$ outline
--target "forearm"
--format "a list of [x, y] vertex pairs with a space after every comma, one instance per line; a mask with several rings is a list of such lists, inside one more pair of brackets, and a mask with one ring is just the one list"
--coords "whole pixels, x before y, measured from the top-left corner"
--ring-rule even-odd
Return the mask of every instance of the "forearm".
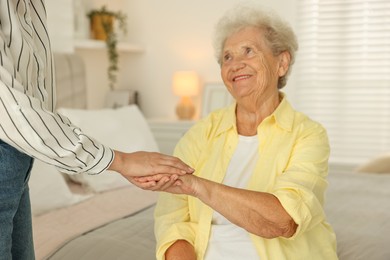
[[114, 151], [114, 158], [113, 158], [112, 162], [108, 168], [108, 170], [116, 171], [116, 172], [120, 173], [122, 171], [124, 158], [125, 157], [125, 153], [115, 150]]
[[184, 260], [182, 259], [189, 260], [196, 260], [196, 256], [194, 248], [191, 244], [184, 240], [178, 240], [168, 248], [165, 254], [165, 259], [168, 260]]
[[71, 124], [68, 119], [45, 108], [44, 102], [34, 97], [29, 96], [19, 90], [6, 86], [4, 82], [0, 82], [0, 113], [2, 117], [0, 124], [0, 139], [21, 150], [32, 157], [37, 158], [45, 162], [57, 166], [60, 171], [73, 174], [88, 171], [93, 174], [97, 174], [103, 171], [108, 166], [112, 159], [112, 151], [88, 137], [79, 129]]
[[282, 236], [289, 237], [295, 233], [296, 228], [296, 224], [282, 206], [277, 198], [273, 195], [269, 193], [259, 192], [235, 188], [203, 179], [199, 178], [199, 182], [195, 196], [227, 218], [231, 222], [245, 229], [249, 232], [265, 238], [273, 238]]

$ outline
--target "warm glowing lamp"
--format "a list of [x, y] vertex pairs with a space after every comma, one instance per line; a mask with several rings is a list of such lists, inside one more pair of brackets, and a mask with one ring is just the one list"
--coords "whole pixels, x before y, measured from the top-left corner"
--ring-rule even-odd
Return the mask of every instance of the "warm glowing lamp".
[[176, 112], [179, 119], [186, 120], [192, 119], [195, 113], [195, 107], [192, 101], [191, 97], [197, 95], [199, 90], [200, 81], [198, 76], [196, 72], [192, 71], [179, 71], [173, 74], [173, 90], [174, 94], [181, 97], [180, 101], [176, 108]]

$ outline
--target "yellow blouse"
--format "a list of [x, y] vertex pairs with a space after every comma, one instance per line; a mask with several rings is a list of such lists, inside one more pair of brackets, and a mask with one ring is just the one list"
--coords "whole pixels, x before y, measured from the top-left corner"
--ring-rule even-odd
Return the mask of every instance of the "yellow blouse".
[[[253, 174], [246, 189], [271, 193], [278, 198], [285, 209], [299, 226], [296, 232], [291, 238], [282, 238], [266, 239], [252, 234], [251, 237], [261, 260], [304, 259], [328, 260], [337, 259], [335, 235], [331, 227], [326, 221], [323, 207], [324, 201], [324, 194], [327, 186], [328, 160], [330, 150], [326, 130], [319, 124], [293, 109], [284, 97], [277, 109], [258, 126], [257, 130], [259, 141], [259, 157]], [[195, 169], [195, 175], [220, 183], [223, 179], [230, 160], [237, 145], [238, 141], [235, 112], [236, 103], [231, 106], [214, 112], [191, 128], [176, 146], [175, 155]], [[157, 241], [157, 259], [164, 259], [165, 252], [177, 239], [186, 240], [194, 246], [198, 259], [203, 259], [207, 248], [211, 224], [213, 209], [206, 205], [196, 198], [191, 196], [160, 193], [155, 212], [155, 233]]]

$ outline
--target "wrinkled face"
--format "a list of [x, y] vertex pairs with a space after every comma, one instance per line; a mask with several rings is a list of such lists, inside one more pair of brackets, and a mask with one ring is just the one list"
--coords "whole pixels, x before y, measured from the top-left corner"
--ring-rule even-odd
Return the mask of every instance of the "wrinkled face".
[[286, 73], [283, 58], [286, 54], [285, 52], [275, 57], [266, 43], [261, 29], [253, 27], [246, 27], [231, 35], [225, 42], [222, 53], [221, 74], [223, 80], [229, 91], [238, 102], [247, 97], [258, 100], [265, 95], [269, 95], [273, 92], [277, 91], [277, 86], [278, 78]]

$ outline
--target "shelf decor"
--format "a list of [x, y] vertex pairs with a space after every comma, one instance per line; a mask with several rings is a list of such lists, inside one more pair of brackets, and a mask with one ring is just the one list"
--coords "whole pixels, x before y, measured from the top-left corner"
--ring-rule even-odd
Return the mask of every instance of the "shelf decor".
[[118, 35], [115, 29], [114, 24], [117, 20], [119, 26], [118, 27], [125, 35], [127, 32], [127, 25], [126, 27], [127, 16], [120, 11], [117, 12], [109, 11], [106, 6], [102, 6], [100, 9], [92, 10], [87, 14], [90, 20], [91, 31], [91, 35], [93, 39], [105, 41], [108, 56], [109, 64], [107, 72], [108, 72], [109, 87], [112, 91], [114, 89], [117, 80], [118, 64], [118, 52], [117, 48], [118, 40]]

